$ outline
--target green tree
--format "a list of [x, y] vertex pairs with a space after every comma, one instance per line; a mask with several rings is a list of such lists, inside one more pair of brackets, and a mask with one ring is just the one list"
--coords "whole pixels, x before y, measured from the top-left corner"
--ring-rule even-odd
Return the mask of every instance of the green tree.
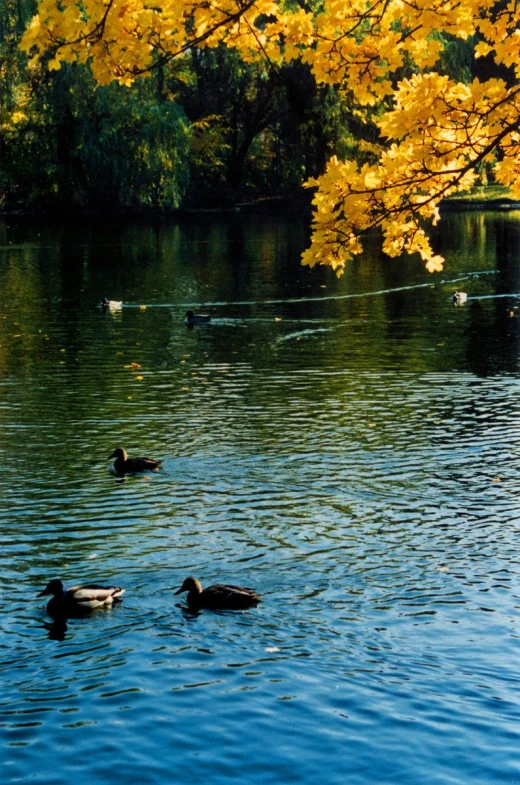
[[59, 201], [70, 200], [77, 205], [96, 206], [132, 206], [170, 208], [178, 207], [187, 186], [189, 173], [190, 128], [180, 106], [161, 95], [158, 73], [128, 89], [115, 83], [97, 89], [89, 72], [84, 67], [63, 68], [54, 78], [51, 111], [55, 132], [56, 178]]
[[12, 207], [128, 206], [172, 208], [179, 206], [189, 180], [190, 126], [180, 106], [162, 88], [162, 76], [160, 70], [127, 90], [116, 83], [98, 88], [87, 66], [70, 65], [56, 72], [28, 66], [27, 57], [19, 49], [20, 38], [37, 5], [32, 0], [3, 0], [0, 4], [0, 207]]

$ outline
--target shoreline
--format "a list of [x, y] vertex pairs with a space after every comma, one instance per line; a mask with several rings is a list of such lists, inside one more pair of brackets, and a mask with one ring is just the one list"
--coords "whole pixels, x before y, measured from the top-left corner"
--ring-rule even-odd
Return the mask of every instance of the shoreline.
[[[82, 220], [90, 218], [131, 219], [151, 219], [188, 220], [200, 216], [229, 217], [245, 215], [263, 217], [312, 217], [312, 206], [309, 200], [284, 195], [257, 199], [219, 207], [198, 206], [169, 209], [138, 207], [127, 207], [109, 208], [101, 207], [71, 208], [59, 207], [48, 209], [24, 208], [0, 209], [0, 219], [12, 217], [26, 217]], [[511, 211], [520, 210], [520, 201], [509, 198], [484, 198], [479, 199], [462, 197], [443, 200], [439, 206], [440, 212], [485, 211]]]

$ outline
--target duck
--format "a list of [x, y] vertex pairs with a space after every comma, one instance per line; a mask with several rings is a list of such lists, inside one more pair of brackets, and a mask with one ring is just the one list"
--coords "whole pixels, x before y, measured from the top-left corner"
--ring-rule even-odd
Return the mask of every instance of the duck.
[[211, 317], [208, 315], [200, 314], [196, 314], [191, 310], [186, 313], [187, 324], [209, 323], [211, 321]]
[[258, 604], [261, 600], [256, 591], [250, 588], [231, 585], [216, 584], [203, 589], [199, 580], [191, 576], [185, 579], [180, 589], [174, 593], [177, 595], [188, 591], [187, 600], [190, 609], [196, 610], [200, 608], [217, 609], [245, 609]]
[[121, 308], [123, 302], [121, 301], [109, 300], [106, 298], [102, 298], [101, 303], [102, 308], [105, 309], [116, 309]]
[[459, 291], [455, 291], [452, 296], [452, 301], [457, 304], [461, 304], [465, 302], [466, 302], [468, 296], [467, 293]]
[[74, 614], [79, 615], [88, 613], [96, 608], [109, 607], [124, 594], [125, 589], [114, 586], [103, 586], [95, 584], [76, 585], [66, 590], [62, 579], [52, 579], [47, 585], [37, 596], [53, 595], [47, 605], [47, 612], [54, 617], [66, 617]]
[[117, 474], [121, 476], [127, 473], [136, 473], [146, 471], [156, 471], [160, 466], [163, 460], [158, 460], [146, 457], [128, 457], [127, 453], [123, 448], [117, 447], [109, 457], [109, 460], [115, 457], [114, 467]]

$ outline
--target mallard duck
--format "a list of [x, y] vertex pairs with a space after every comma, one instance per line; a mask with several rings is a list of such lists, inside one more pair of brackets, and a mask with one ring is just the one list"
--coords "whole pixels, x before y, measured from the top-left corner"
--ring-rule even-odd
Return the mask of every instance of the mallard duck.
[[109, 300], [106, 298], [102, 298], [101, 303], [102, 308], [105, 309], [117, 309], [121, 307], [122, 305], [122, 301]]
[[113, 601], [119, 599], [125, 590], [120, 587], [109, 586], [109, 587], [92, 584], [74, 586], [67, 590], [60, 579], [53, 579], [47, 584], [46, 588], [36, 596], [40, 597], [51, 594], [52, 596], [47, 605], [47, 611], [52, 616], [65, 617], [69, 615], [87, 613], [96, 608], [111, 606]]
[[211, 321], [211, 317], [208, 315], [200, 314], [196, 314], [191, 310], [186, 313], [186, 317], [188, 324], [207, 323]]
[[108, 459], [115, 458], [114, 467], [118, 475], [122, 476], [127, 473], [136, 473], [146, 471], [153, 471], [158, 469], [163, 461], [145, 457], [129, 457], [123, 448], [116, 448]]
[[203, 589], [200, 581], [193, 577], [188, 577], [184, 581], [180, 589], [174, 593], [177, 595], [187, 591], [187, 602], [191, 609], [207, 608], [212, 609], [244, 609], [257, 604], [260, 602], [260, 598], [256, 591], [250, 588], [231, 585], [213, 585]]
[[468, 296], [467, 293], [459, 291], [455, 291], [453, 294], [451, 299], [452, 299], [454, 303], [459, 304], [466, 302]]

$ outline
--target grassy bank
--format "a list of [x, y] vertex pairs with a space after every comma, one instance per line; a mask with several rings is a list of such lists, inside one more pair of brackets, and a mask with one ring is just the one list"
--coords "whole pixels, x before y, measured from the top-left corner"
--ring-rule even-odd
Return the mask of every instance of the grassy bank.
[[480, 186], [476, 187], [470, 191], [457, 194], [447, 199], [442, 202], [442, 208], [458, 210], [467, 209], [499, 209], [503, 210], [520, 209], [520, 201], [513, 198], [509, 189], [502, 185], [492, 184], [494, 185]]

